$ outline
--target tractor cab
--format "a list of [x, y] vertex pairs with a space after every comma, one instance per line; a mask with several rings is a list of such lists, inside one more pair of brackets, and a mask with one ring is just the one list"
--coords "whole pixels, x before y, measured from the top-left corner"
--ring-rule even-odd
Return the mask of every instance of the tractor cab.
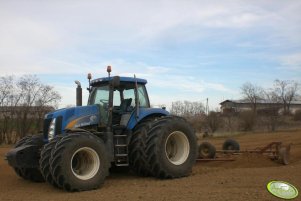
[[[90, 93], [88, 103], [88, 105], [98, 105], [100, 109], [100, 126], [106, 126], [110, 123], [112, 126], [117, 125], [126, 126], [131, 116], [134, 115], [139, 116], [138, 111], [140, 110], [137, 108], [150, 108], [149, 98], [146, 90], [145, 85], [147, 81], [143, 79], [134, 78], [126, 77], [106, 77], [108, 78], [103, 78], [92, 80], [88, 89]], [[112, 84], [115, 78], [116, 81], [118, 78], [118, 84]], [[110, 112], [112, 117], [111, 122], [109, 122], [110, 118]]]

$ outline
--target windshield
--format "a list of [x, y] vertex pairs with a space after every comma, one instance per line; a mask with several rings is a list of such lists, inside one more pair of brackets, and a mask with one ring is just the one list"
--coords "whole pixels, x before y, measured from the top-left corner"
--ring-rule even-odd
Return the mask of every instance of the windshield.
[[105, 86], [94, 87], [91, 92], [88, 104], [91, 105], [96, 104], [100, 106], [100, 108], [101, 124], [106, 125], [108, 120], [108, 111], [109, 93], [109, 86], [107, 85], [103, 85]]
[[[122, 100], [127, 99], [132, 99], [131, 106], [135, 108], [135, 84], [133, 83], [123, 83], [119, 88], [114, 90], [114, 93], [113, 106], [120, 106]], [[107, 85], [102, 85], [104, 86], [93, 87], [92, 90], [88, 103], [89, 105], [98, 104], [102, 106], [108, 106], [109, 96], [109, 86]], [[148, 98], [146, 90], [144, 85], [138, 84], [138, 88], [139, 104], [140, 107], [146, 107], [146, 108], [150, 107]]]
[[89, 105], [98, 104], [105, 105], [103, 104], [108, 104], [109, 98], [109, 86], [107, 85], [103, 85], [105, 86], [96, 87], [92, 89], [92, 93], [91, 93], [89, 101]]

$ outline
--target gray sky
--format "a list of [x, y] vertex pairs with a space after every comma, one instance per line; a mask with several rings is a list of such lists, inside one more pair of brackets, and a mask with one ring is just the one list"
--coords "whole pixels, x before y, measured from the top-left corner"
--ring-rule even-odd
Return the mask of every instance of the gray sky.
[[[240, 98], [240, 86], [247, 81], [266, 87], [270, 87], [275, 79], [292, 79], [300, 81], [301, 75], [301, 1], [293, 0], [289, 1], [277, 0], [269, 1], [245, 0], [205, 1], [201, 0], [173, 1], [76, 1], [31, 1], [0, 1], [0, 75], [6, 75], [37, 74], [43, 81], [54, 86], [63, 96], [61, 107], [71, 104], [75, 104], [75, 86], [73, 82], [76, 79], [81, 81], [83, 85], [87, 85], [86, 74], [91, 72], [95, 78], [106, 76], [106, 65], [112, 65], [114, 75], [132, 76], [135, 74], [139, 77], [148, 79], [149, 94], [153, 104], [163, 104], [170, 105], [172, 101], [180, 100], [203, 101], [208, 97], [211, 108], [216, 108], [221, 100]], [[87, 93], [83, 96], [87, 99]]]

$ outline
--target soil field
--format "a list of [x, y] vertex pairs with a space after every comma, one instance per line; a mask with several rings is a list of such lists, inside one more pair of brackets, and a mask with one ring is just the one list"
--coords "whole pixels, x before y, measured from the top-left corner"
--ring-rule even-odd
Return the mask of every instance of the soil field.
[[[252, 200], [280, 200], [269, 193], [266, 189], [267, 183], [272, 180], [281, 180], [286, 181], [294, 185], [301, 191], [301, 130], [297, 131], [268, 133], [260, 133], [240, 135], [234, 137], [240, 144], [241, 150], [250, 149], [263, 146], [273, 141], [281, 141], [285, 143], [292, 143], [290, 164], [285, 166], [274, 162], [264, 156], [253, 154], [247, 154], [236, 156], [238, 160], [223, 162], [197, 162], [193, 169], [192, 175], [184, 178], [171, 180], [161, 180], [153, 178], [145, 178], [136, 176], [130, 172], [117, 173], [113, 173], [107, 178], [105, 183], [102, 188], [93, 191], [74, 193], [68, 193], [61, 190], [57, 189], [46, 183], [33, 183], [22, 179], [16, 176], [14, 172], [3, 159], [5, 154], [10, 148], [6, 147], [0, 147], [0, 201], [16, 200], [35, 201], [39, 200], [48, 201], [69, 201], [132, 200], [150, 200], [154, 201], [161, 200], [208, 200], [212, 201], [217, 200], [227, 201], [240, 200], [247, 201]], [[208, 141], [220, 148], [225, 138], [209, 138]], [[301, 200], [301, 195], [294, 200]]]

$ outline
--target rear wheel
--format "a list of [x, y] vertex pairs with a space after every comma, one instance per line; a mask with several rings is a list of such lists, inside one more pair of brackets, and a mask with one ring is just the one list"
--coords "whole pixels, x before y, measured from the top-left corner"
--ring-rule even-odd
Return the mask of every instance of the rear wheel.
[[[35, 182], [44, 182], [44, 179], [39, 168], [24, 168], [14, 167], [16, 174], [24, 179], [29, 180]], [[40, 146], [42, 147], [44, 143], [43, 140], [43, 136], [42, 134], [38, 134], [38, 135], [31, 136], [27, 136], [23, 138], [16, 143], [15, 148], [22, 146], [29, 145], [35, 145]], [[39, 160], [38, 158], [37, 160]]]
[[59, 187], [67, 191], [82, 191], [96, 189], [100, 187], [104, 182], [109, 170], [110, 164], [103, 141], [97, 137], [91, 134], [83, 133], [75, 133], [64, 137], [56, 144], [55, 148], [52, 153], [51, 161], [50, 163], [53, 180], [57, 183]]
[[160, 178], [174, 178], [186, 176], [190, 174], [193, 166], [196, 160], [197, 154], [197, 140], [194, 132], [189, 124], [182, 118], [177, 117], [173, 116], [167, 116], [169, 117], [164, 117], [154, 123], [148, 133], [147, 140], [147, 148], [146, 150], [148, 159], [148, 163], [153, 176]]
[[151, 175], [150, 168], [147, 161], [147, 157], [145, 152], [146, 150], [146, 145], [147, 133], [151, 127], [151, 125], [154, 120], [155, 119], [151, 118], [145, 120], [137, 125], [134, 130], [129, 146], [129, 162], [131, 170], [132, 170], [137, 174], [143, 176], [149, 176]]

